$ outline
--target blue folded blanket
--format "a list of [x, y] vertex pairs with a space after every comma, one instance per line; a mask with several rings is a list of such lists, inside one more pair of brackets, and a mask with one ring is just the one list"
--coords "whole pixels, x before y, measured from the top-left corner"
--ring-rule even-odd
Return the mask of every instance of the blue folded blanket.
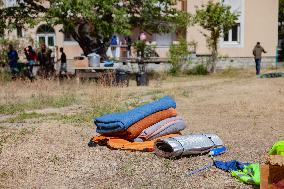
[[129, 127], [138, 121], [154, 113], [159, 111], [168, 109], [172, 107], [172, 108], [176, 108], [176, 104], [174, 100], [170, 97], [169, 96], [165, 96], [159, 100], [153, 102], [136, 108], [128, 111], [127, 112], [115, 113], [104, 115], [100, 117], [95, 118], [94, 122], [97, 127], [96, 131], [99, 133], [109, 133], [126, 130]]

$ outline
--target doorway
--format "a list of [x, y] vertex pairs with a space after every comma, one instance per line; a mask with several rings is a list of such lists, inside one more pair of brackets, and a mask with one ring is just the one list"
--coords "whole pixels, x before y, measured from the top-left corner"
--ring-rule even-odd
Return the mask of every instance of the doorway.
[[39, 26], [36, 33], [37, 33], [37, 42], [40, 47], [41, 44], [45, 44], [47, 48], [54, 50], [56, 45], [56, 38], [55, 31], [51, 26], [44, 24]]

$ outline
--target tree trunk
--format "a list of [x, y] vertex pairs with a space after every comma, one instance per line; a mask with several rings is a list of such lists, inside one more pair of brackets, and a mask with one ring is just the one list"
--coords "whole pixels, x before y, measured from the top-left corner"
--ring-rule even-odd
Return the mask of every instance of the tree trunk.
[[210, 72], [213, 73], [217, 72], [216, 71], [217, 58], [218, 54], [217, 49], [212, 49], [212, 64]]
[[212, 40], [211, 52], [212, 60], [212, 65], [210, 71], [211, 73], [215, 73], [216, 71], [216, 67], [218, 55], [218, 43], [219, 35], [217, 31], [215, 32], [213, 32], [213, 36], [214, 36]]
[[76, 40], [83, 51], [84, 55], [86, 56], [91, 53], [95, 53], [100, 55], [101, 56], [101, 60], [106, 60], [107, 58], [106, 52], [110, 44], [109, 42], [109, 38], [103, 38], [97, 35], [98, 36], [91, 36], [89, 32], [91, 31], [86, 32], [82, 32], [83, 28], [82, 30], [82, 25], [75, 28], [71, 31], [71, 33], [72, 37]]

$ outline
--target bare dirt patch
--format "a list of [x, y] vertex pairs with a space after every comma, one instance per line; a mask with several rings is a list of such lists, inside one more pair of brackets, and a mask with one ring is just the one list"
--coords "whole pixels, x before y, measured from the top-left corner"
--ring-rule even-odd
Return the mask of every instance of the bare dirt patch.
[[[149, 101], [164, 95], [170, 95], [174, 97], [177, 103], [177, 112], [187, 121], [187, 128], [182, 134], [199, 133], [216, 133], [221, 137], [228, 148], [228, 152], [217, 158], [223, 160], [231, 160], [235, 159], [246, 162], [263, 162], [268, 151], [275, 141], [284, 140], [284, 78], [270, 79], [258, 79], [251, 73], [246, 73], [245, 78], [242, 74], [224, 75], [217, 75], [201, 77], [189, 77], [173, 78], [159, 81], [159, 85], [153, 80], [151, 87], [139, 87], [131, 86], [127, 88], [103, 88], [88, 84], [80, 86], [70, 84], [63, 87], [52, 83], [32, 84], [16, 95], [16, 99], [23, 99], [38, 93], [35, 87], [39, 87], [47, 91], [54, 89], [49, 95], [57, 95], [64, 91], [76, 96], [80, 103], [69, 108], [36, 110], [41, 114], [48, 114], [49, 118], [38, 118], [37, 122], [23, 122], [21, 127], [6, 127], [4, 122], [0, 124], [0, 137], [6, 139], [0, 141], [1, 150], [0, 157], [0, 188], [253, 188], [239, 182], [227, 173], [214, 168], [189, 177], [184, 174], [189, 170], [193, 170], [206, 165], [212, 161], [206, 156], [185, 157], [175, 160], [169, 160], [156, 157], [154, 154], [113, 150], [102, 147], [89, 148], [87, 144], [92, 136], [96, 133], [91, 119], [94, 115], [113, 110], [122, 110], [136, 106], [142, 101]], [[5, 93], [6, 99], [10, 92], [18, 91], [15, 87], [12, 91], [9, 86], [14, 87], [21, 84], [10, 83], [4, 86]], [[76, 120], [81, 121], [78, 125]], [[13, 125], [19, 123], [8, 123]], [[68, 118], [62, 116], [66, 114]], [[75, 121], [71, 117], [76, 117]]]

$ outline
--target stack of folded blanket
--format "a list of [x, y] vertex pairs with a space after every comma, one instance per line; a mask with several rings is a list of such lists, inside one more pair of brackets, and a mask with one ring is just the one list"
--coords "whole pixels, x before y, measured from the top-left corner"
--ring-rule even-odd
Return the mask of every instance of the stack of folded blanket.
[[[185, 123], [183, 119], [177, 116], [176, 107], [176, 103], [170, 96], [166, 96], [153, 102], [122, 113], [115, 113], [104, 115], [100, 117], [95, 118], [95, 124], [97, 127], [97, 132], [101, 136], [96, 136], [91, 140], [95, 143], [101, 144], [102, 142], [112, 148], [129, 149], [124, 147], [133, 145], [140, 146], [137, 150], [142, 150], [153, 151], [154, 143], [157, 140], [161, 138], [166, 138], [170, 137], [177, 136], [172, 134], [177, 134], [185, 128]], [[114, 141], [120, 141], [114, 145]], [[147, 144], [144, 149], [142, 145]], [[136, 150], [134, 149], [130, 147], [131, 150]]]

